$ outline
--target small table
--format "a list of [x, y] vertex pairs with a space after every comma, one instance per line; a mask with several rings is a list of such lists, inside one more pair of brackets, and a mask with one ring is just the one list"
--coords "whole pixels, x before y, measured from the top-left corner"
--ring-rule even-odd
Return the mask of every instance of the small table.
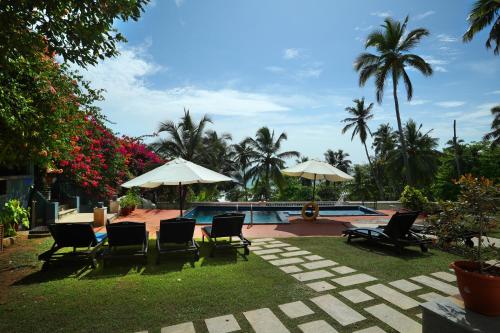
[[500, 332], [500, 316], [495, 317], [485, 316], [471, 311], [465, 308], [461, 300], [453, 298], [443, 298], [441, 299], [427, 302], [421, 305], [422, 311], [422, 321], [423, 333], [445, 332], [462, 333], [470, 332], [479, 333], [496, 333]]

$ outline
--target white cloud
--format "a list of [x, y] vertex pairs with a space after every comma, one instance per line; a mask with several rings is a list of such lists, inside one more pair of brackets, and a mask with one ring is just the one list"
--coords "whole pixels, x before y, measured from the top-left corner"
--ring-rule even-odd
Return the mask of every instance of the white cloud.
[[264, 68], [266, 69], [266, 70], [273, 73], [281, 73], [285, 72], [285, 69], [283, 67], [275, 66], [268, 66]]
[[300, 52], [298, 49], [294, 48], [288, 48], [283, 50], [283, 58], [286, 59], [294, 59], [300, 56]]
[[176, 6], [179, 8], [185, 3], [185, 0], [174, 0]]
[[301, 70], [300, 69], [297, 73], [297, 76], [303, 78], [317, 78], [322, 74], [323, 70], [320, 68], [306, 68]]
[[436, 105], [445, 108], [453, 108], [462, 106], [466, 104], [466, 102], [464, 101], [441, 101], [443, 102], [438, 102], [434, 104]]
[[370, 15], [379, 17], [384, 18], [391, 16], [391, 12], [387, 11], [378, 11], [370, 13]]
[[431, 65], [432, 65], [434, 71], [439, 72], [445, 72], [449, 71], [443, 66], [446, 65], [450, 62], [449, 61], [441, 59], [436, 58], [432, 56], [427, 55], [423, 55], [422, 57], [425, 61]]
[[423, 13], [419, 14], [415, 16], [415, 20], [421, 20], [427, 17], [435, 14], [436, 12], [432, 10], [428, 10], [430, 11], [427, 11]]
[[486, 95], [500, 95], [500, 90], [497, 90], [493, 91], [486, 93]]
[[406, 104], [408, 104], [414, 106], [422, 105], [427, 104], [432, 101], [424, 99], [412, 99], [411, 101]]
[[438, 40], [442, 42], [450, 43], [453, 42], [457, 42], [458, 40], [458, 38], [450, 36], [451, 35], [443, 34], [438, 34], [437, 37]]
[[369, 25], [365, 27], [356, 26], [355, 29], [355, 31], [368, 31], [373, 29], [374, 27], [373, 25]]

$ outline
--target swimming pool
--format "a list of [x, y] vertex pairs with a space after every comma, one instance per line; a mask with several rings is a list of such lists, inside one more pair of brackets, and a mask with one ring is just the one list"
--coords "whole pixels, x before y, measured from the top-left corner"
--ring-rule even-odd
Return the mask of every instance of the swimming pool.
[[[288, 224], [288, 216], [300, 216], [302, 207], [298, 206], [291, 207], [287, 206], [279, 207], [270, 207], [260, 206], [251, 208], [249, 205], [240, 205], [208, 206], [199, 205], [187, 211], [183, 216], [196, 219], [197, 224], [211, 224], [213, 216], [229, 212], [233, 212], [237, 211], [245, 214], [245, 224], [251, 223], [251, 214], [250, 210], [253, 209], [253, 224]], [[332, 206], [330, 207], [321, 207], [319, 217], [338, 216], [384, 216], [384, 214], [363, 206]]]

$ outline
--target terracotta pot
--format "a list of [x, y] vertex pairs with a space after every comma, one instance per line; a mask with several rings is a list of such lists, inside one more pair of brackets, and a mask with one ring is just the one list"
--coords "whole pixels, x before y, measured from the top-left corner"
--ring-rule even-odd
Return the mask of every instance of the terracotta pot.
[[465, 307], [475, 312], [489, 316], [500, 316], [500, 276], [479, 273], [479, 263], [471, 261], [456, 261], [449, 265], [453, 268], [457, 277], [457, 282], [460, 293], [464, 301]]
[[128, 215], [135, 210], [135, 206], [131, 207], [124, 207], [120, 209], [120, 214], [124, 216]]

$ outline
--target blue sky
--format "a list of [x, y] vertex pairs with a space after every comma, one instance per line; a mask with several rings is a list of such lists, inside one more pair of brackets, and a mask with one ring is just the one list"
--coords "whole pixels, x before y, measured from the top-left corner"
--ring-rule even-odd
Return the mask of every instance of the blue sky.
[[[103, 62], [84, 73], [96, 88], [104, 88], [106, 100], [100, 104], [115, 130], [124, 134], [136, 136], [155, 132], [160, 121], [179, 119], [185, 106], [197, 118], [209, 113], [214, 123], [210, 127], [218, 131], [232, 133], [235, 142], [254, 134], [259, 127], [268, 126], [278, 132], [285, 131], [289, 138], [283, 148], [296, 150], [312, 158], [322, 158], [327, 149], [345, 149], [354, 162], [365, 162], [366, 158], [359, 140], [351, 142], [350, 135], [341, 135], [342, 119], [346, 117], [345, 107], [352, 105], [352, 99], [364, 97], [370, 102], [375, 102], [375, 92], [372, 80], [363, 88], [358, 87], [358, 77], [352, 66], [355, 57], [364, 50], [364, 41], [369, 32], [377, 28], [388, 15], [396, 19], [410, 15], [409, 28], [425, 27], [432, 33], [413, 51], [422, 56], [433, 66], [435, 74], [429, 79], [416, 72], [409, 72], [415, 89], [412, 103], [406, 102], [404, 90], [400, 88], [401, 111], [403, 120], [414, 119], [444, 143], [452, 136], [452, 120], [457, 119], [459, 136], [467, 141], [479, 140], [491, 123], [489, 109], [500, 101], [500, 58], [484, 48], [485, 31], [468, 44], [462, 44], [460, 37], [467, 28], [466, 18], [472, 2], [463, 0], [435, 1], [361, 1], [237, 0], [233, 1], [211, 0], [156, 0], [147, 7], [139, 22], [118, 23], [117, 27], [130, 41], [120, 46], [121, 55]], [[375, 116], [370, 125], [373, 130], [381, 123], [388, 122], [395, 127], [393, 99], [388, 88], [382, 104], [374, 107]]]

